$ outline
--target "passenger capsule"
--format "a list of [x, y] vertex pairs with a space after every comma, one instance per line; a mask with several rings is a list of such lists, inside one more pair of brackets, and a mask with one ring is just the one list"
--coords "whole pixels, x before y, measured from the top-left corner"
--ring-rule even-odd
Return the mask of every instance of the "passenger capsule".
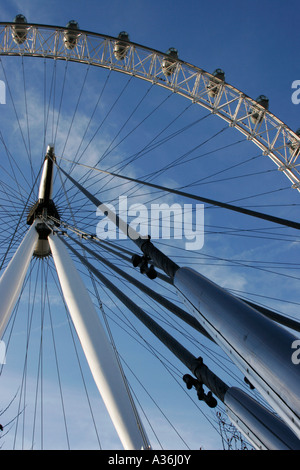
[[171, 48], [166, 52], [167, 56], [165, 56], [162, 62], [162, 69], [163, 73], [167, 76], [171, 76], [174, 72], [176, 67], [176, 61], [178, 58], [178, 53], [177, 49], [173, 48]]
[[[258, 123], [262, 120], [264, 113], [265, 112], [258, 107], [253, 107], [253, 108], [250, 114], [251, 114], [251, 120], [253, 124], [257, 124]], [[264, 95], [260, 95], [256, 100], [257, 103], [267, 110], [269, 109], [269, 99]]]
[[126, 56], [129, 46], [127, 43], [129, 42], [129, 36], [127, 32], [123, 31], [121, 32], [120, 32], [118, 36], [118, 40], [115, 43], [113, 51], [116, 59], [119, 60], [123, 60]]
[[20, 14], [15, 17], [14, 21], [14, 25], [12, 27], [12, 35], [13, 39], [16, 44], [22, 44], [25, 42], [27, 35], [28, 29], [27, 25], [27, 21], [24, 15]]
[[209, 96], [214, 98], [217, 94], [219, 90], [220, 86], [220, 80], [224, 82], [225, 80], [225, 74], [223, 70], [219, 68], [218, 68], [212, 74], [217, 80], [213, 79], [215, 78], [209, 80], [208, 88], [208, 92]]
[[66, 26], [67, 30], [65, 30], [64, 35], [64, 39], [65, 47], [68, 49], [72, 50], [76, 46], [80, 33], [78, 33], [79, 27], [78, 23], [76, 21], [72, 20], [71, 19]]

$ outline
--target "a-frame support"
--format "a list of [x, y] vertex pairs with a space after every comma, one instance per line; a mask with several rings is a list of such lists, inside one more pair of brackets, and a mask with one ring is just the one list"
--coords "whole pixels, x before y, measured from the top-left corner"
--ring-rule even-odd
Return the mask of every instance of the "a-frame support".
[[16, 302], [20, 294], [30, 261], [39, 237], [36, 227], [39, 222], [37, 218], [30, 228], [1, 277], [0, 282], [0, 301], [1, 305], [0, 312], [0, 340], [2, 337]]
[[102, 397], [123, 446], [127, 450], [133, 450], [150, 449], [150, 444], [137, 411], [127, 383], [116, 357], [113, 348], [108, 339], [89, 295], [70, 256], [61, 241], [51, 233], [47, 218], [49, 214], [58, 214], [52, 199], [53, 163], [55, 159], [53, 146], [49, 146], [45, 157], [39, 191], [38, 200], [31, 210], [26, 222], [31, 226], [15, 254], [0, 279], [0, 297], [1, 301], [0, 318], [0, 340], [4, 332], [16, 302], [20, 294], [29, 264], [33, 254], [42, 258], [49, 255], [51, 250], [65, 300], [95, 382]]
[[112, 347], [108, 340], [97, 313], [89, 295], [69, 254], [59, 237], [51, 234], [48, 238], [55, 265], [65, 300], [95, 382], [102, 397], [125, 450], [138, 450], [150, 448], [149, 443], [139, 417], [129, 390], [125, 385], [123, 378]]

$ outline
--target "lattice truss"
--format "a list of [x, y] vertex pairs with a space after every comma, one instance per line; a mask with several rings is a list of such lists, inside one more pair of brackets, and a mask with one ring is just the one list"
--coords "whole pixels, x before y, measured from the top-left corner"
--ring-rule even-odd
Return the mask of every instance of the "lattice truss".
[[13, 33], [14, 23], [0, 23], [0, 55], [14, 55], [49, 58], [74, 61], [110, 69], [135, 76], [173, 91], [197, 103], [226, 121], [255, 143], [261, 149], [265, 156], [269, 156], [277, 166], [289, 179], [292, 183], [292, 187], [300, 191], [300, 170], [298, 160], [300, 152], [300, 137], [285, 124], [260, 104], [237, 89], [211, 74], [195, 66], [157, 51], [126, 41], [126, 53], [117, 59], [114, 49], [118, 39], [109, 36], [78, 30], [76, 34], [76, 41], [73, 48], [67, 48], [65, 40], [67, 29], [61, 27], [34, 25], [26, 24], [26, 39], [20, 45], [14, 40]]

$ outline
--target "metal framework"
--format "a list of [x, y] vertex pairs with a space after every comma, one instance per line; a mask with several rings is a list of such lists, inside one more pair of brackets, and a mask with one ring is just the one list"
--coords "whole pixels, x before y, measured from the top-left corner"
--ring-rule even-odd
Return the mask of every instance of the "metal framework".
[[257, 145], [277, 166], [289, 179], [292, 183], [292, 187], [300, 191], [300, 173], [298, 159], [300, 151], [300, 137], [285, 124], [256, 101], [247, 96], [241, 91], [209, 73], [193, 65], [187, 63], [175, 57], [170, 58], [164, 53], [130, 42], [125, 42], [126, 53], [120, 55], [113, 53], [117, 39], [109, 36], [78, 30], [72, 48], [66, 47], [65, 36], [68, 31], [63, 27], [26, 24], [26, 35], [20, 44], [14, 40], [15, 23], [0, 23], [0, 55], [39, 57], [60, 60], [67, 60], [101, 67], [128, 74], [166, 88], [183, 96], [202, 106], [226, 121], [230, 126], [234, 127]]
[[[128, 233], [145, 256], [169, 276], [176, 290], [206, 333], [223, 348], [249, 380], [253, 383], [281, 417], [283, 422], [237, 389], [227, 387], [200, 362], [146, 316], [139, 307], [132, 305], [132, 312], [142, 320], [153, 333], [160, 337], [197, 377], [185, 376], [186, 385], [194, 385], [198, 393], [210, 406], [214, 404], [212, 397], [204, 394], [201, 385], [205, 384], [225, 403], [230, 417], [258, 448], [298, 448], [300, 435], [299, 400], [299, 371], [290, 361], [290, 347], [294, 336], [239, 300], [230, 296], [217, 286], [190, 269], [178, 266], [154, 246], [147, 237], [142, 238], [136, 233]], [[242, 132], [267, 154], [292, 182], [294, 188], [300, 189], [300, 182], [297, 161], [300, 150], [300, 138], [283, 123], [255, 101], [211, 74], [175, 58], [171, 60], [161, 53], [129, 42], [125, 43], [126, 54], [115, 56], [114, 49], [117, 40], [110, 37], [78, 30], [72, 47], [66, 47], [65, 34], [69, 31], [64, 28], [26, 24], [21, 41], [15, 41], [13, 23], [0, 23], [0, 55], [16, 55], [67, 60], [108, 68], [143, 79], [178, 93], [208, 109]], [[31, 227], [0, 280], [0, 296], [4, 306], [0, 313], [0, 334], [2, 335], [21, 289], [34, 250], [41, 258], [51, 251], [66, 302], [94, 378], [125, 448], [130, 449], [149, 448], [148, 440], [112, 349], [106, 337], [87, 291], [66, 249], [64, 240], [55, 234], [56, 227], [52, 220], [55, 207], [52, 198], [53, 163], [55, 163], [54, 148], [48, 147], [42, 174], [38, 199], [27, 220]], [[66, 175], [88, 197], [98, 206], [100, 202], [70, 177]], [[127, 233], [129, 227], [119, 218], [118, 227]], [[119, 291], [120, 300], [126, 305], [133, 303]], [[260, 117], [253, 119], [253, 111]]]

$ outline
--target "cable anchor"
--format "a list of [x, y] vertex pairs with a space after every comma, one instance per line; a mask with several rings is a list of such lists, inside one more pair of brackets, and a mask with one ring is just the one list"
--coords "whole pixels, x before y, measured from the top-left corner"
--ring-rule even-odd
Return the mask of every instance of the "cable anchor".
[[188, 374], [183, 375], [183, 380], [186, 384], [188, 390], [192, 389], [193, 386], [196, 389], [197, 393], [198, 399], [205, 402], [210, 408], [215, 408], [217, 405], [217, 401], [213, 396], [211, 390], [206, 393], [204, 392], [203, 383], [202, 383], [197, 379]]
[[136, 254], [135, 253], [132, 257], [132, 263], [134, 267], [139, 267], [140, 269], [141, 274], [146, 274], [149, 279], [154, 279], [157, 277], [157, 273], [152, 263], [149, 267], [150, 258], [146, 255], [141, 256]]
[[254, 390], [255, 388], [253, 384], [251, 383], [247, 377], [244, 377], [244, 382], [249, 386], [251, 390]]

